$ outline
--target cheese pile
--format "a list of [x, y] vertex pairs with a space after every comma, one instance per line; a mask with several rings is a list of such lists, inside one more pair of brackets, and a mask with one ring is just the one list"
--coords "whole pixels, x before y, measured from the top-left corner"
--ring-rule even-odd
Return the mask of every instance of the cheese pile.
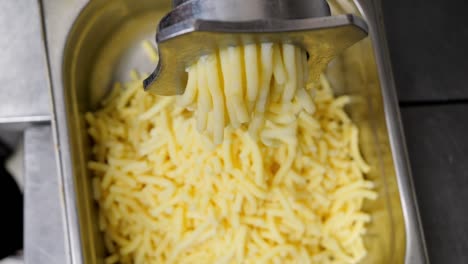
[[89, 134], [94, 142], [92, 149], [93, 156], [87, 167], [93, 171], [94, 197], [99, 206], [99, 224], [109, 254], [105, 263], [350, 263], [357, 263], [367, 254], [362, 239], [371, 216], [362, 211], [363, 200], [376, 198], [372, 182], [366, 181], [364, 175], [369, 169], [360, 154], [358, 146], [358, 130], [342, 109], [351, 99], [346, 96], [335, 98], [325, 76], [314, 88], [315, 94], [313, 100], [316, 110], [311, 114], [293, 104], [271, 105], [271, 115], [276, 121], [267, 121], [261, 136], [274, 146], [269, 146], [251, 136], [247, 127], [233, 128], [229, 126], [224, 130], [222, 143], [214, 147], [209, 137], [197, 132], [197, 122], [192, 112], [177, 104], [178, 98], [156, 96], [144, 92], [141, 85], [142, 80], [134, 73], [134, 80], [124, 84], [116, 84], [110, 96], [102, 102], [102, 108], [96, 112], [86, 114]]
[[[238, 128], [242, 125], [247, 126], [251, 135], [267, 144], [271, 141], [263, 135], [265, 121], [277, 123], [278, 110], [291, 115], [286, 117], [288, 122], [297, 118], [297, 114], [302, 110], [312, 113], [315, 109], [310, 93], [306, 89], [306, 84], [308, 80], [308, 72], [307, 55], [305, 51], [291, 44], [283, 44], [263, 43], [261, 44], [251, 44], [221, 49], [212, 54], [203, 56], [193, 65], [187, 69], [188, 75], [188, 80], [185, 92], [179, 99], [179, 105], [195, 112], [198, 130], [212, 140], [215, 145], [222, 143], [226, 127]], [[281, 107], [294, 105], [295, 111], [282, 111]]]

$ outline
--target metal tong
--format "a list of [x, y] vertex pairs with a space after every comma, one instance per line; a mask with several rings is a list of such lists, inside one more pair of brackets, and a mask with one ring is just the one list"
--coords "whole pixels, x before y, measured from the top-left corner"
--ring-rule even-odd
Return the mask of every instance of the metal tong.
[[322, 69], [336, 56], [350, 46], [367, 36], [368, 29], [365, 20], [351, 14], [332, 16], [328, 5], [325, 0], [173, 0], [173, 9], [160, 22], [157, 29], [156, 39], [159, 55], [159, 62], [154, 72], [144, 80], [145, 90], [161, 95], [175, 95], [184, 93], [187, 80], [186, 68], [195, 62], [201, 56], [209, 54], [224, 47], [266, 42], [279, 43], [289, 43], [299, 46], [308, 52], [309, 58], [309, 68], [318, 68]]

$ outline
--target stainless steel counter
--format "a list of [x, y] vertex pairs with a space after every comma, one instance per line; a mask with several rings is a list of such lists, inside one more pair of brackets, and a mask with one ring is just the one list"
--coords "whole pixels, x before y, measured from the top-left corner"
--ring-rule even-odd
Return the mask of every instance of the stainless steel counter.
[[45, 51], [41, 25], [39, 4], [37, 0], [24, 0], [18, 1], [8, 0], [6, 1], [0, 1], [0, 116], [0, 123], [14, 123], [32, 121], [42, 121], [50, 119], [50, 97], [48, 91], [49, 85]]
[[25, 235], [24, 243], [25, 263], [38, 264], [46, 263], [51, 264], [62, 264], [66, 263], [65, 250], [65, 242], [63, 229], [61, 193], [59, 181], [56, 171], [56, 164], [54, 152], [54, 145], [52, 141], [51, 129], [49, 125], [40, 125], [27, 128], [24, 134], [25, 171], [24, 206], [24, 230]]
[[24, 135], [24, 167], [23, 174], [25, 179], [24, 194], [24, 261], [31, 264], [54, 263], [65, 264], [64, 234], [63, 230], [61, 194], [59, 187], [50, 125], [48, 121], [51, 117], [51, 108], [49, 90], [49, 82], [39, 3], [37, 0], [26, 0], [16, 1], [0, 1], [0, 133], [4, 140], [15, 142], [18, 136]]

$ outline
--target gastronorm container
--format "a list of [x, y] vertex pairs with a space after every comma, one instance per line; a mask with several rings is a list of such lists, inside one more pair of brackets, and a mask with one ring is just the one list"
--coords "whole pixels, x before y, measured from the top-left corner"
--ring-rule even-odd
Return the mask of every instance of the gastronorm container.
[[[70, 263], [102, 263], [105, 255], [102, 239], [97, 227], [97, 207], [92, 198], [90, 175], [86, 163], [89, 156], [90, 142], [87, 136], [84, 113], [93, 110], [115, 81], [124, 81], [129, 78], [129, 72], [132, 68], [149, 73], [155, 66], [146, 57], [141, 47], [142, 40], [153, 40], [158, 19], [171, 7], [170, 0], [43, 0], [43, 21], [48, 57], [54, 111], [53, 128], [58, 157], [58, 170], [63, 201], [63, 216], [65, 225], [67, 257]], [[364, 240], [369, 252], [362, 263], [397, 263], [416, 264], [428, 262], [408, 161], [385, 37], [379, 0], [358, 0], [354, 2], [347, 0], [329, 0], [333, 13], [353, 13], [366, 19], [370, 29], [369, 37], [348, 49], [331, 63], [327, 72], [337, 94], [350, 94], [356, 98], [347, 110], [360, 129], [360, 143], [363, 155], [372, 167], [368, 177], [376, 183], [379, 198], [375, 201], [365, 203], [365, 209], [373, 216]]]

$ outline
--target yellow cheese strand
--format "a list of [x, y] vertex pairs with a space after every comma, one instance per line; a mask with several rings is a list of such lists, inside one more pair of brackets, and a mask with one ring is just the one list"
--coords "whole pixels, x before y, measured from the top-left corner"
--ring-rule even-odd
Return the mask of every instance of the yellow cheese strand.
[[[306, 52], [290, 44], [276, 44], [266, 43], [262, 44], [252, 44], [236, 47], [229, 47], [218, 51], [213, 54], [201, 57], [198, 62], [187, 69], [188, 77], [186, 92], [179, 98], [179, 105], [196, 113], [198, 131], [206, 136], [216, 145], [222, 144], [225, 127], [237, 128], [243, 125], [247, 126], [251, 135], [255, 138], [261, 137], [266, 121], [278, 123], [277, 119], [268, 114], [272, 105], [279, 104], [295, 104], [297, 110], [289, 116], [288, 122], [293, 122], [297, 117], [297, 113], [303, 109], [310, 113], [314, 111], [314, 105], [308, 90], [305, 89], [308, 78], [308, 67], [306, 61]], [[208, 128], [207, 121], [211, 118], [213, 125]], [[208, 78], [209, 82], [201, 81]], [[262, 141], [271, 141], [267, 139]]]

